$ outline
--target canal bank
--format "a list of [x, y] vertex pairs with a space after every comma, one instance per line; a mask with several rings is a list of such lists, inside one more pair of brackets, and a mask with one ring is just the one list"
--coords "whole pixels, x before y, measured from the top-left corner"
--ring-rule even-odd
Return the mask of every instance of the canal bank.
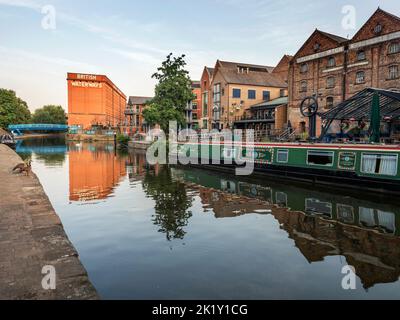
[[[79, 259], [77, 252], [69, 240], [58, 216], [55, 212], [36, 175], [31, 172], [29, 176], [18, 174], [12, 174], [12, 170], [17, 164], [22, 162], [21, 158], [13, 151], [5, 145], [0, 145], [0, 262], [0, 299], [71, 299], [75, 300], [86, 299], [98, 299], [97, 292], [90, 282], [86, 271]], [[46, 274], [42, 274], [44, 266], [51, 266], [55, 268], [56, 276], [56, 290], [43, 290], [42, 281]]]

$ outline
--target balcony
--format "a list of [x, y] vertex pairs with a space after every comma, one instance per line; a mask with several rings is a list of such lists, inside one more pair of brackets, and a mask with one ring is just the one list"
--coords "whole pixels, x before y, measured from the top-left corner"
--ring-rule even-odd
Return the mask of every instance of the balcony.
[[138, 115], [140, 112], [135, 109], [131, 109], [127, 108], [129, 109], [125, 109], [125, 115]]
[[265, 115], [263, 116], [247, 116], [235, 117], [235, 122], [275, 122], [275, 116], [273, 115]]

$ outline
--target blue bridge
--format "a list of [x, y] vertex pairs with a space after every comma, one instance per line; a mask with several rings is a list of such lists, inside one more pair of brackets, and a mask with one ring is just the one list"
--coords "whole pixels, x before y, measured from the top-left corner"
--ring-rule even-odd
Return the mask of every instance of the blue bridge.
[[17, 125], [9, 125], [8, 127], [9, 131], [16, 135], [23, 135], [24, 132], [33, 132], [37, 131], [54, 132], [67, 132], [68, 130], [68, 125], [52, 124], [21, 124]]

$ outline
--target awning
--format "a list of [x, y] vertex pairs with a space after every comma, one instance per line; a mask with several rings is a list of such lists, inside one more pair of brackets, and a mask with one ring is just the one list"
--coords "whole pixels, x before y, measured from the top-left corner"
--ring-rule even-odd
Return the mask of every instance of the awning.
[[328, 111], [323, 113], [319, 113], [319, 116], [324, 120], [347, 120], [362, 121], [360, 120], [369, 121], [371, 118], [371, 109], [373, 98], [375, 93], [379, 94], [380, 114], [382, 120], [388, 120], [400, 118], [400, 92], [371, 88], [367, 88]]

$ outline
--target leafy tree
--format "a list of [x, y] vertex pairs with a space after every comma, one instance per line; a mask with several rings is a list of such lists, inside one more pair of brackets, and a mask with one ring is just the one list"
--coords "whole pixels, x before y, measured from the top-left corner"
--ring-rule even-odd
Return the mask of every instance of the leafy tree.
[[60, 106], [52, 105], [48, 105], [36, 110], [35, 111], [32, 117], [32, 122], [35, 123], [56, 124], [66, 124], [66, 115], [64, 109]]
[[191, 88], [191, 80], [189, 76], [189, 72], [185, 69], [186, 63], [184, 59], [186, 55], [182, 55], [178, 57], [173, 57], [171, 52], [158, 70], [158, 71], [151, 76], [159, 81], [155, 88], [155, 96], [148, 104], [149, 106], [143, 112], [145, 120], [151, 125], [159, 124], [162, 130], [168, 135], [170, 121], [177, 121], [179, 125], [185, 125], [185, 119], [184, 114], [188, 101], [195, 99]]
[[0, 127], [6, 128], [11, 124], [18, 124], [29, 123], [31, 116], [27, 103], [18, 97], [14, 91], [5, 89], [0, 89]]

